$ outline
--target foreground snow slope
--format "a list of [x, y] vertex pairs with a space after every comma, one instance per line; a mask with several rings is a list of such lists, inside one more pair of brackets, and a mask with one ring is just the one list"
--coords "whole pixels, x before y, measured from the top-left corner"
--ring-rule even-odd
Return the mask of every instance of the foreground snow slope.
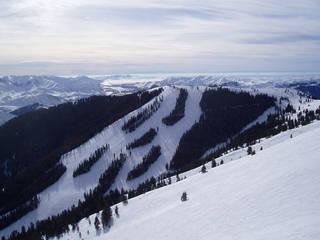
[[[115, 217], [111, 228], [97, 233], [93, 223], [96, 214], [90, 216], [91, 226], [85, 218], [78, 224], [83, 239], [151, 239], [155, 240], [174, 239], [192, 240], [211, 239], [255, 239], [311, 239], [320, 239], [320, 174], [319, 148], [320, 144], [320, 124], [317, 122], [301, 128], [304, 132], [295, 137], [287, 139], [252, 156], [247, 156], [238, 161], [234, 161], [209, 170], [206, 174], [197, 174], [184, 180], [148, 193], [130, 200], [128, 205], [118, 204], [120, 217]], [[61, 239], [79, 239], [79, 233], [71, 231]], [[188, 201], [184, 202], [179, 201], [183, 191], [188, 193]]]

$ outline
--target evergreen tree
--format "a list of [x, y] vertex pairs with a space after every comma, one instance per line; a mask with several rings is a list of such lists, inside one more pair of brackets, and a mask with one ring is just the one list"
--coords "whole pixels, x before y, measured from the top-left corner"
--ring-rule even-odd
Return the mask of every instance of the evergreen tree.
[[115, 214], [118, 218], [119, 217], [119, 213], [118, 206], [116, 206], [115, 209]]
[[207, 172], [206, 167], [204, 164], [201, 169], [201, 170], [202, 173], [206, 173]]
[[185, 192], [184, 191], [181, 197], [181, 201], [187, 201], [187, 193]]
[[253, 151], [251, 146], [249, 146], [247, 150], [247, 154], [250, 155], [252, 155]]
[[211, 166], [212, 168], [216, 167], [216, 161], [213, 159], [211, 162]]
[[97, 216], [95, 218], [94, 225], [96, 230], [100, 230], [100, 222]]
[[103, 210], [102, 212], [101, 219], [102, 224], [104, 228], [108, 225], [111, 219], [112, 215], [112, 211], [110, 207], [111, 206], [106, 206]]

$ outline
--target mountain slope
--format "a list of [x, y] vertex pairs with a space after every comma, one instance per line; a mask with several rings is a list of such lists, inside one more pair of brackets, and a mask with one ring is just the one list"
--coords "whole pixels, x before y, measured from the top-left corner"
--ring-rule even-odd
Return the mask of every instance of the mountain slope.
[[[137, 127], [135, 131], [126, 133], [122, 128], [123, 124], [128, 121], [131, 117], [135, 116], [151, 106], [156, 100], [149, 102], [141, 108], [131, 113], [108, 127], [91, 139], [79, 147], [64, 155], [60, 161], [66, 166], [67, 170], [65, 174], [60, 178], [58, 182], [39, 194], [40, 200], [40, 204], [37, 209], [31, 212], [1, 232], [1, 234], [8, 235], [14, 229], [21, 229], [21, 226], [27, 226], [32, 222], [43, 219], [59, 213], [63, 210], [77, 203], [79, 199], [84, 199], [83, 194], [97, 186], [100, 175], [108, 168], [114, 157], [118, 157], [120, 153], [125, 153], [129, 156], [120, 171], [111, 189], [122, 189], [129, 190], [135, 188], [141, 183], [151, 177], [156, 177], [163, 173], [166, 173], [166, 166], [171, 160], [176, 150], [178, 144], [183, 134], [189, 129], [200, 119], [201, 111], [199, 104], [202, 94], [207, 89], [204, 87], [185, 87], [188, 91], [188, 97], [186, 102], [185, 117], [172, 126], [167, 126], [162, 123], [162, 118], [168, 115], [173, 109], [180, 91], [178, 87], [166, 87], [158, 99], [163, 99], [159, 109], [152, 114], [141, 126]], [[126, 181], [128, 172], [135, 166], [140, 163], [151, 147], [156, 145], [160, 145], [162, 154], [158, 160], [152, 164], [146, 173], [130, 181]], [[253, 94], [262, 93], [265, 91], [279, 98], [281, 96], [288, 96], [295, 107], [312, 105], [312, 109], [319, 106], [319, 102], [315, 101], [307, 102], [308, 99], [299, 97], [296, 91], [288, 91], [284, 89], [265, 89], [261, 90], [253, 89], [246, 89]], [[72, 178], [73, 172], [84, 159], [88, 159], [93, 152], [108, 143], [111, 150], [107, 150], [91, 169], [88, 173], [81, 175], [76, 178]], [[150, 144], [130, 150], [126, 150], [126, 145], [139, 138], [151, 128], [157, 129], [158, 133]], [[241, 89], [232, 89], [235, 91], [241, 91]], [[283, 102], [284, 107], [289, 102]], [[258, 120], [266, 120], [259, 117]], [[262, 118], [266, 117], [264, 113]]]
[[[89, 219], [94, 223], [95, 213], [88, 219], [83, 219], [78, 225], [83, 239], [133, 239], [139, 239], [143, 238], [156, 240], [171, 239], [262, 239], [316, 239], [320, 237], [320, 214], [319, 192], [320, 182], [320, 162], [318, 158], [320, 142], [320, 123], [316, 122], [299, 130], [304, 132], [297, 137], [289, 138], [252, 156], [247, 156], [239, 160], [211, 169], [205, 174], [199, 173], [184, 180], [129, 200], [128, 205], [118, 204], [120, 217], [113, 216], [114, 220], [110, 229], [102, 231], [96, 231], [93, 224], [88, 223]], [[79, 239], [79, 232], [71, 231], [59, 239]], [[183, 191], [187, 191], [188, 201], [182, 203], [180, 198]]]

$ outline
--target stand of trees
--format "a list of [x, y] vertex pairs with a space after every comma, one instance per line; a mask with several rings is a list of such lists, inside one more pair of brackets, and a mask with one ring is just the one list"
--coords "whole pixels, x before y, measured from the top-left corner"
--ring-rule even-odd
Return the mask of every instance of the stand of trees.
[[138, 139], [136, 139], [131, 143], [126, 146], [126, 149], [131, 149], [146, 145], [147, 144], [151, 142], [157, 134], [157, 133], [156, 129], [152, 128], [149, 129], [149, 130]]
[[124, 131], [127, 133], [130, 132], [132, 132], [138, 127], [151, 117], [153, 113], [154, 113], [159, 109], [161, 104], [163, 100], [163, 96], [159, 98], [156, 98], [153, 103], [146, 108], [141, 112], [140, 112], [135, 116], [132, 117], [127, 121], [123, 124], [122, 129]]
[[170, 126], [173, 125], [183, 118], [185, 114], [185, 105], [188, 95], [188, 93], [186, 89], [181, 88], [180, 91], [178, 98], [177, 98], [175, 107], [171, 113], [167, 116], [162, 119], [162, 122], [166, 125]]
[[81, 145], [101, 131], [110, 124], [134, 110], [140, 107], [161, 93], [163, 89], [156, 89], [158, 90], [141, 92], [122, 96], [94, 96], [71, 103], [66, 103], [46, 109], [42, 109], [22, 115], [9, 121], [0, 127], [0, 190], [0, 204], [1, 214], [11, 211], [28, 201], [34, 196], [58, 180], [65, 170], [64, 166], [57, 164], [62, 155]]
[[9, 236], [8, 240], [32, 240], [43, 239], [42, 236], [46, 236], [48, 238], [56, 236], [69, 231], [68, 225], [75, 224], [82, 219], [90, 215], [103, 209], [108, 209], [109, 207], [126, 199], [125, 193], [122, 189], [121, 193], [117, 190], [111, 191], [107, 194], [105, 194], [109, 189], [114, 181], [127, 157], [125, 154], [121, 154], [118, 158], [114, 159], [108, 168], [100, 177], [98, 186], [84, 195], [84, 201], [79, 200], [77, 207], [74, 205], [69, 209], [65, 210], [60, 214], [50, 217], [45, 220], [37, 221], [36, 224], [31, 224], [28, 229], [19, 233], [15, 231]]
[[148, 170], [151, 165], [152, 164], [158, 159], [161, 154], [161, 148], [158, 144], [158, 146], [152, 146], [151, 150], [149, 151], [147, 155], [143, 157], [143, 161], [137, 165], [128, 173], [127, 180], [128, 181], [140, 176]]
[[91, 167], [99, 160], [105, 151], [109, 149], [109, 145], [107, 144], [102, 147], [96, 150], [89, 158], [90, 159], [86, 159], [81, 163], [79, 165], [73, 173], [73, 177], [76, 177], [82, 174], [84, 174], [90, 171]]
[[127, 158], [127, 155], [122, 153], [121, 153], [119, 157], [119, 158], [116, 159], [112, 161], [112, 162], [106, 171], [100, 176], [99, 181], [99, 187], [103, 188], [103, 191], [106, 192], [108, 191], [115, 179], [118, 174], [124, 163]]
[[[38, 178], [39, 182], [35, 185], [28, 186], [28, 187], [20, 192], [20, 197], [9, 202], [5, 204], [1, 210], [0, 230], [8, 226], [29, 212], [37, 208], [40, 201], [41, 200], [30, 194], [38, 191], [40, 192], [47, 188], [47, 184], [52, 184], [56, 182], [64, 173], [66, 171], [66, 167], [61, 163], [60, 163], [55, 166], [47, 171], [47, 175], [42, 175]], [[20, 175], [21, 179], [19, 180], [23, 181], [23, 176], [25, 175]], [[15, 187], [10, 185], [11, 189]]]
[[40, 200], [37, 196], [33, 196], [31, 200], [21, 205], [17, 208], [14, 210], [10, 212], [5, 215], [1, 216], [0, 221], [0, 229], [3, 229], [8, 226], [12, 223], [16, 221], [27, 213], [37, 208], [38, 204], [39, 204]]
[[234, 92], [225, 88], [219, 88], [215, 89], [210, 89], [205, 91], [200, 102], [200, 106], [203, 112], [200, 118], [199, 122], [195, 123], [190, 130], [183, 135], [180, 141], [176, 152], [170, 164], [170, 169], [173, 170], [184, 171], [198, 166], [197, 160], [209, 149], [222, 142], [227, 142], [228, 139], [237, 134], [248, 124], [255, 120], [257, 118], [267, 109], [275, 105], [275, 99], [266, 95], [259, 94], [254, 96], [246, 92]]
[[[262, 123], [258, 123], [238, 135], [231, 138], [229, 142], [226, 146], [219, 149], [205, 158], [200, 160], [199, 163], [205, 163], [210, 161], [221, 156], [225, 152], [231, 149], [237, 149], [241, 147], [247, 146], [249, 150], [250, 146], [251, 145], [255, 144], [258, 139], [264, 138], [268, 138], [276, 135], [289, 129], [297, 128], [297, 127], [311, 123], [314, 119], [320, 120], [320, 106], [315, 112], [311, 110], [306, 110], [298, 114], [298, 118], [294, 120], [284, 114], [287, 112], [287, 108], [283, 111], [280, 110], [279, 113], [269, 115], [267, 121]], [[297, 110], [293, 109], [294, 110], [290, 112], [295, 112]], [[250, 150], [249, 151], [251, 155], [252, 153]]]

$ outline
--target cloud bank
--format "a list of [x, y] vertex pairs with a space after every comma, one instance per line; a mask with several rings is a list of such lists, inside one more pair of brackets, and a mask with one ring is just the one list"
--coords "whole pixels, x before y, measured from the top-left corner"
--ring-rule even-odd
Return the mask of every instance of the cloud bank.
[[108, 1], [104, 0], [9, 0], [0, 2], [0, 74], [80, 74], [138, 72], [206, 72], [229, 71], [320, 71], [320, 4], [319, 0], [265, 1], [243, 0], [196, 0], [174, 0], [169, 1], [137, 0]]

